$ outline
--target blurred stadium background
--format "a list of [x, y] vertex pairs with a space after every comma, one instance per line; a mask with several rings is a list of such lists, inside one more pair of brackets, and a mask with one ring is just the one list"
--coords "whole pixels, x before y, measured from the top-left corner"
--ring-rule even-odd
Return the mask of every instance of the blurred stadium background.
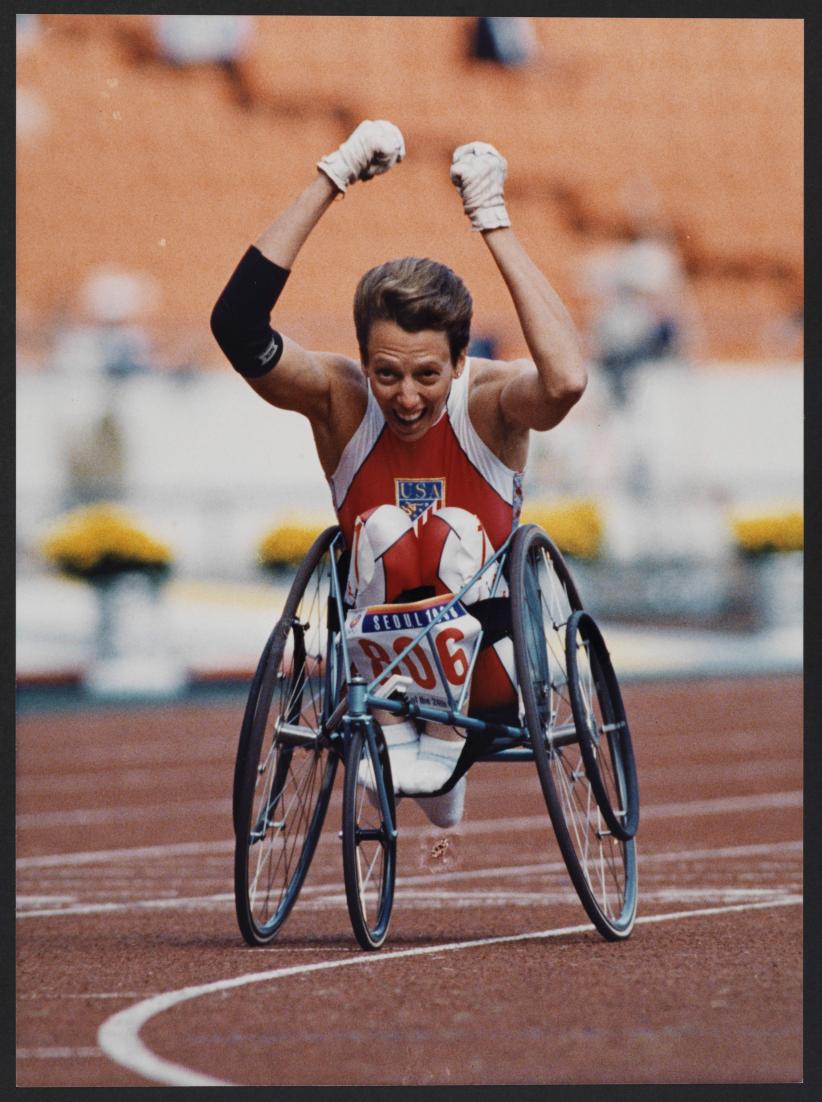
[[508, 201], [515, 228], [565, 300], [584, 336], [591, 366], [590, 389], [564, 425], [534, 443], [525, 495], [535, 509], [558, 510], [572, 552], [580, 527], [593, 534], [574, 557], [589, 607], [613, 621], [753, 633], [799, 628], [802, 584], [803, 30], [802, 20], [259, 16], [17, 15], [17, 482], [18, 668], [22, 678], [73, 678], [95, 660], [100, 617], [94, 587], [55, 575], [39, 551], [44, 533], [69, 509], [98, 501], [117, 501], [174, 549], [174, 572], [150, 624], [131, 606], [131, 628], [157, 656], [159, 632], [182, 671], [244, 669], [254, 662], [278, 604], [278, 589], [259, 571], [258, 541], [277, 524], [323, 525], [334, 519], [306, 424], [259, 401], [226, 364], [208, 330], [211, 307], [241, 253], [361, 118], [389, 118], [404, 131], [409, 156], [398, 169], [336, 203], [305, 248], [277, 312], [279, 327], [306, 345], [357, 354], [349, 307], [359, 274], [392, 255], [434, 255], [464, 276], [475, 297], [474, 347], [506, 357], [527, 354], [498, 272], [466, 222], [447, 173], [453, 148], [473, 138], [494, 142], [509, 160]]

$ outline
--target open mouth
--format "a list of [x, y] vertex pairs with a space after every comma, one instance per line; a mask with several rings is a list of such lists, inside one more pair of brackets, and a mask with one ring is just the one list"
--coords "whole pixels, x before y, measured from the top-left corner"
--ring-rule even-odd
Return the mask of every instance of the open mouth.
[[401, 426], [407, 428], [412, 428], [420, 422], [425, 414], [425, 410], [423, 410], [413, 415], [403, 415], [395, 411], [393, 415], [396, 422]]

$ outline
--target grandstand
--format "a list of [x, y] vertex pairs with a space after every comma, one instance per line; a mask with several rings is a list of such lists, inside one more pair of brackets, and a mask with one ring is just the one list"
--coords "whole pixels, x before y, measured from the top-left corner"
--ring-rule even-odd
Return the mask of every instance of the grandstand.
[[799, 19], [533, 19], [541, 54], [530, 67], [508, 68], [470, 57], [471, 18], [257, 16], [247, 66], [255, 102], [245, 111], [230, 100], [220, 73], [137, 60], [133, 45], [147, 30], [148, 15], [41, 15], [37, 47], [17, 54], [17, 88], [36, 95], [48, 122], [17, 142], [17, 283], [19, 336], [35, 358], [50, 323], [80, 311], [78, 290], [94, 265], [111, 261], [156, 276], [163, 294], [151, 326], [176, 356], [208, 366], [222, 363], [208, 330], [210, 307], [242, 250], [311, 175], [314, 160], [337, 144], [361, 117], [390, 118], [404, 131], [409, 156], [399, 170], [340, 202], [308, 244], [280, 307], [280, 325], [298, 339], [356, 354], [349, 302], [361, 271], [391, 255], [432, 254], [465, 275], [474, 293], [478, 327], [497, 336], [502, 355], [523, 352], [495, 266], [467, 229], [447, 171], [453, 147], [477, 137], [498, 145], [510, 162], [509, 200], [516, 226], [580, 321], [585, 317], [578, 267], [588, 249], [626, 236], [631, 224], [627, 197], [638, 188], [655, 196], [678, 246], [703, 321], [706, 359], [762, 360], [774, 327], [798, 314], [802, 304], [803, 25]]

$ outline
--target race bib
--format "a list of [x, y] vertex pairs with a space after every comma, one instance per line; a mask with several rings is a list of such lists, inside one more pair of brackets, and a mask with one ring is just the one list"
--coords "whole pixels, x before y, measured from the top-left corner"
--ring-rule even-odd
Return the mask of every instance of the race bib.
[[[410, 700], [447, 707], [446, 680], [454, 697], [458, 697], [465, 683], [480, 624], [458, 601], [443, 617], [427, 636], [420, 640], [391, 673], [380, 681], [378, 688], [387, 685], [393, 673], [407, 678], [406, 691]], [[428, 626], [452, 599], [451, 593], [415, 603], [379, 605], [350, 611], [345, 621], [352, 670], [371, 683]]]

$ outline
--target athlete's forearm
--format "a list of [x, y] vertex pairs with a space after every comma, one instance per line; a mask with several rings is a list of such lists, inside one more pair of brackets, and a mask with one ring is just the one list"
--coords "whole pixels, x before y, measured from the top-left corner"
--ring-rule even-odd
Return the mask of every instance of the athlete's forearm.
[[286, 270], [291, 268], [301, 248], [328, 208], [340, 192], [325, 173], [318, 172], [315, 177], [256, 240], [255, 245], [265, 257]]
[[518, 316], [524, 337], [548, 398], [576, 400], [582, 393], [588, 380], [578, 333], [568, 310], [548, 280], [526, 251], [510, 227], [484, 231], [482, 235], [508, 288]]
[[284, 351], [283, 339], [270, 325], [271, 314], [285, 286], [292, 265], [301, 247], [337, 193], [336, 189], [327, 176], [318, 173], [317, 178], [309, 184], [244, 254], [217, 301], [211, 315], [212, 333], [229, 361], [244, 377], [251, 378], [267, 374], [278, 362]]

